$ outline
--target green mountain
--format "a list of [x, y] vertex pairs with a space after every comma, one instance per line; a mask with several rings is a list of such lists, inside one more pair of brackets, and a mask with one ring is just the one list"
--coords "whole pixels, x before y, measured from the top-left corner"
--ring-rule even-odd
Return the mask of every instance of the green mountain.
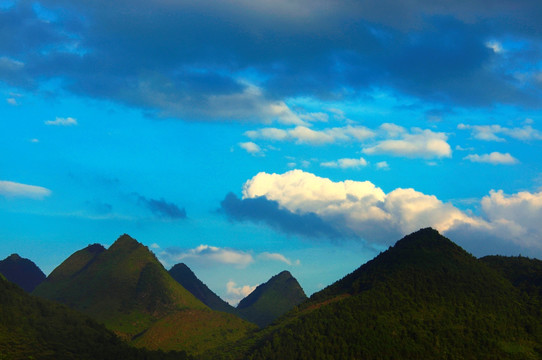
[[271, 323], [277, 318], [307, 299], [306, 295], [296, 279], [288, 272], [288, 271], [284, 271], [274, 276], [270, 280], [265, 283], [260, 285], [250, 294], [238, 304], [237, 309], [242, 317], [254, 323], [263, 328]]
[[35, 263], [28, 259], [22, 258], [17, 254], [12, 254], [0, 262], [0, 274], [4, 275], [7, 280], [16, 284], [28, 292], [32, 292], [41, 282], [45, 280], [46, 276]]
[[423, 229], [400, 240], [392, 247], [342, 279], [316, 294], [281, 318], [274, 324], [228, 350], [232, 358], [243, 359], [502, 359], [542, 359], [542, 321], [539, 304], [531, 302], [506, 278], [483, 262], [475, 258], [433, 229]]
[[542, 260], [534, 259], [520, 256], [516, 257], [494, 256], [487, 256], [480, 259], [480, 260], [488, 265], [512, 282], [512, 284], [521, 290], [532, 296], [537, 297], [542, 301]]
[[30, 295], [0, 275], [0, 359], [70, 360], [75, 359], [87, 360], [149, 359], [163, 360], [170, 359], [188, 359], [187, 355], [181, 352], [167, 353], [133, 348], [124, 343], [112, 332], [88, 317], [63, 305]]
[[169, 270], [169, 274], [180, 284], [197, 298], [210, 308], [217, 311], [221, 311], [237, 315], [239, 314], [235, 308], [222, 299], [212, 291], [200, 280], [196, 276], [188, 266], [184, 263], [180, 263], [175, 265]]
[[106, 250], [101, 245], [92, 245], [75, 253], [54, 270], [46, 280], [33, 291], [34, 295], [61, 302], [88, 315], [103, 323], [122, 338], [137, 346], [165, 350], [185, 350], [190, 353], [196, 354], [212, 347], [236, 340], [243, 336], [252, 328], [250, 324], [232, 315], [211, 310], [172, 278], [149, 249], [127, 235], [123, 235]]

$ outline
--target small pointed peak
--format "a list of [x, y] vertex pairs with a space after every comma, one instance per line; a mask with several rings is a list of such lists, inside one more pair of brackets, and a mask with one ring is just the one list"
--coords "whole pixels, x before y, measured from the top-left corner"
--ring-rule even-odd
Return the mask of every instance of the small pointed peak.
[[104, 246], [100, 244], [96, 243], [88, 245], [86, 249], [91, 253], [93, 253], [97, 254], [102, 252], [106, 250]]
[[293, 278], [292, 274], [289, 271], [285, 270], [276, 275], [275, 278], [279, 278], [284, 279]]
[[12, 254], [5, 259], [8, 260], [15, 261], [23, 259], [18, 255], [19, 254], [14, 253]]

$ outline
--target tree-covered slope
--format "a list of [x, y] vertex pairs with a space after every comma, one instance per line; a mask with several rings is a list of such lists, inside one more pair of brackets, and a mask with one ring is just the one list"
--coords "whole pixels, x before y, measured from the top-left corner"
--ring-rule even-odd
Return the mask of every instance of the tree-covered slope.
[[189, 358], [185, 353], [175, 353], [153, 352], [131, 347], [122, 341], [112, 332], [88, 317], [63, 305], [27, 294], [23, 290], [0, 275], [0, 359], [14, 359], [66, 360], [79, 359], [84, 360], [153, 359], [160, 360], [173, 359], [180, 360]]
[[307, 299], [306, 295], [297, 280], [288, 271], [284, 271], [272, 277], [272, 278], [265, 283], [260, 285], [250, 294], [238, 304], [237, 309], [242, 317], [256, 324], [261, 327], [265, 327], [271, 323], [278, 317], [289, 311], [294, 307]]
[[39, 267], [35, 263], [28, 259], [22, 258], [17, 254], [12, 254], [0, 262], [0, 274], [4, 275], [7, 280], [16, 284], [28, 292], [32, 292], [46, 277]]
[[510, 280], [514, 286], [531, 295], [538, 297], [542, 302], [542, 260], [534, 259], [520, 256], [516, 257], [496, 256], [487, 256], [479, 259], [497, 271], [503, 276]]
[[392, 247], [344, 278], [318, 293], [283, 317], [276, 323], [231, 350], [232, 358], [255, 359], [536, 359], [542, 358], [542, 332], [539, 311], [503, 276], [469, 254], [433, 229], [423, 229], [400, 240]]
[[[235, 340], [245, 335], [251, 325], [235, 316], [211, 310], [172, 278], [149, 249], [127, 235], [122, 235], [110, 248], [106, 250], [93, 245], [75, 253], [63, 263], [33, 292], [36, 295], [61, 302], [85, 313], [104, 324], [124, 339], [132, 342], [138, 346], [166, 350], [186, 350], [192, 353], [207, 350], [201, 344], [202, 339], [208, 348], [220, 344], [224, 333], [228, 334], [230, 339]], [[200, 338], [196, 340], [192, 333], [193, 328], [184, 328], [172, 326], [168, 318], [174, 318], [178, 321], [193, 324], [200, 318], [206, 318], [207, 330], [199, 333]], [[162, 333], [160, 326], [165, 326], [176, 336], [156, 336], [152, 334]], [[194, 341], [172, 342], [173, 338], [195, 339]]]
[[169, 274], [180, 284], [197, 298], [209, 307], [214, 310], [226, 312], [237, 315], [237, 310], [222, 299], [212, 291], [200, 280], [197, 277], [187, 265], [183, 263], [175, 264], [169, 271]]

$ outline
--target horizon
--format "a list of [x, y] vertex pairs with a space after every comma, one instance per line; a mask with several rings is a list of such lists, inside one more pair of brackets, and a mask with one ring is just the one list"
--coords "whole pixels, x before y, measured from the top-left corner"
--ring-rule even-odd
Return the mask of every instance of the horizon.
[[47, 275], [72, 253], [96, 242], [108, 246], [125, 232], [152, 250], [167, 269], [184, 261], [204, 283], [226, 301], [239, 301], [248, 291], [283, 270], [291, 271], [309, 296], [363, 264], [407, 234], [431, 226], [474, 255], [519, 255], [542, 258], [542, 108], [542, 26], [539, 21], [542, 5], [533, 1], [512, 2], [499, 0], [489, 9], [484, 1], [441, 5], [425, 0], [414, 5], [376, 2], [236, 2], [206, 3], [121, 1], [114, 3], [0, 0], [1, 35], [0, 48], [0, 259], [15, 253], [36, 263]]

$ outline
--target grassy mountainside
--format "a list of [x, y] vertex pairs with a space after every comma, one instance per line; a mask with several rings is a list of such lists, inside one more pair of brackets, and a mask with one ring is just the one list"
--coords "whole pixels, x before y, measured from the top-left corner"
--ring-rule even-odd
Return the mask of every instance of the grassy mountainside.
[[[93, 245], [75, 253], [57, 268], [48, 279], [35, 289], [34, 294], [64, 303], [91, 316], [104, 324], [124, 339], [133, 342], [137, 345], [154, 349], [173, 350], [186, 350], [192, 353], [206, 350], [200, 343], [206, 339], [210, 339], [205, 343], [210, 347], [215, 346], [221, 341], [212, 342], [211, 339], [220, 339], [222, 333], [227, 332], [232, 340], [243, 336], [251, 329], [251, 325], [232, 315], [211, 310], [173, 279], [149, 250], [128, 235], [122, 235], [108, 250], [103, 250]], [[172, 342], [172, 337], [152, 335], [163, 332], [160, 327], [164, 326], [170, 328], [169, 332], [175, 333], [178, 338], [195, 339], [192, 328], [183, 329], [171, 326], [173, 317], [176, 321], [192, 323], [199, 318], [207, 319], [208, 326], [197, 341]]]
[[45, 280], [46, 276], [35, 263], [28, 259], [22, 258], [17, 254], [12, 254], [0, 262], [0, 274], [4, 275], [7, 280], [16, 284], [28, 292], [33, 291], [39, 284]]
[[134, 359], [162, 360], [171, 359], [181, 360], [190, 358], [184, 353], [174, 353], [154, 352], [134, 348], [121, 341], [115, 334], [88, 317], [63, 305], [33, 296], [26, 293], [16, 285], [7, 281], [4, 277], [0, 275], [0, 359], [33, 359], [48, 360], [99, 359], [103, 360]]
[[296, 279], [288, 272], [288, 271], [284, 271], [274, 276], [270, 280], [265, 283], [260, 285], [250, 294], [238, 304], [237, 309], [242, 317], [256, 324], [261, 327], [265, 327], [271, 323], [277, 318], [307, 299], [306, 295]]
[[469, 254], [433, 229], [423, 229], [398, 241], [396, 245], [350, 274], [318, 293], [251, 339], [246, 340], [230, 351], [232, 358], [245, 359], [486, 359], [542, 359], [542, 322], [537, 309], [503, 276]]
[[212, 309], [238, 315], [237, 310], [222, 299], [212, 291], [200, 280], [196, 276], [188, 266], [184, 263], [180, 263], [175, 265], [169, 270], [169, 274], [180, 284], [202, 302]]

